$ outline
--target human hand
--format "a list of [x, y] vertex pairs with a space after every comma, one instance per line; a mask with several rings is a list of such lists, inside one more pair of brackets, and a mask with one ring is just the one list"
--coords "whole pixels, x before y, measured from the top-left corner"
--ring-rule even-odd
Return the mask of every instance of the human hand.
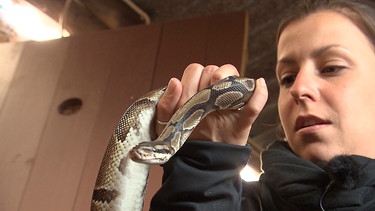
[[[203, 140], [239, 145], [246, 145], [251, 126], [263, 108], [268, 98], [268, 91], [263, 78], [256, 80], [256, 87], [252, 96], [246, 105], [240, 110], [228, 110], [214, 111], [203, 119], [194, 130], [188, 139]], [[197, 92], [230, 75], [239, 75], [237, 69], [231, 65], [224, 65], [220, 67], [212, 65], [204, 67], [199, 64], [190, 64], [185, 70], [180, 82], [177, 78], [171, 78], [167, 89], [157, 105], [157, 113], [156, 118], [161, 121], [168, 121], [177, 109], [180, 107]], [[165, 125], [156, 123], [156, 133], [160, 134]]]

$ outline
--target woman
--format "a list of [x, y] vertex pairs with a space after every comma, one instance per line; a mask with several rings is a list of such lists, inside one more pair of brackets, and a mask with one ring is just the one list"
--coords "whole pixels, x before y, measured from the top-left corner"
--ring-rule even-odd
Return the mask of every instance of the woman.
[[[151, 205], [154, 210], [339, 210], [375, 210], [375, 141], [373, 141], [375, 120], [375, 7], [374, 2], [346, 0], [310, 0], [298, 7], [281, 22], [277, 39], [277, 59], [276, 74], [279, 84], [278, 110], [286, 141], [277, 141], [262, 153], [262, 166], [263, 172], [258, 183], [242, 184], [237, 172], [246, 164], [251, 150], [246, 144], [248, 134], [254, 121], [267, 100], [267, 90], [263, 79], [258, 79], [253, 96], [242, 111], [217, 112], [207, 117], [197, 128], [183, 148], [164, 167], [163, 186], [155, 196]], [[172, 113], [197, 91], [229, 75], [238, 75], [237, 70], [229, 64], [221, 67], [192, 64], [187, 67], [181, 81], [172, 78], [165, 94], [158, 105], [157, 120], [166, 121], [171, 117]], [[163, 128], [163, 124], [156, 124], [158, 132]]]

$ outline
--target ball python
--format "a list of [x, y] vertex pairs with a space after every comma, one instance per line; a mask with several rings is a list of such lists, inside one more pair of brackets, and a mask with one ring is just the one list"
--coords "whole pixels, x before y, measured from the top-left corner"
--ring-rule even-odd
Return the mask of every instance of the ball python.
[[147, 94], [134, 102], [125, 112], [121, 118], [111, 137], [102, 161], [97, 178], [91, 202], [91, 210], [133, 211], [138, 210], [142, 210], [144, 197], [149, 171], [149, 164], [163, 164], [180, 149], [198, 123], [209, 113], [216, 110], [229, 109], [241, 109], [246, 103], [251, 96], [255, 87], [254, 79], [232, 76], [230, 76], [198, 92], [182, 106], [177, 110], [165, 127], [160, 136], [156, 138], [156, 134], [154, 130], [156, 107], [158, 101], [165, 91], [165, 88], [153, 91]]

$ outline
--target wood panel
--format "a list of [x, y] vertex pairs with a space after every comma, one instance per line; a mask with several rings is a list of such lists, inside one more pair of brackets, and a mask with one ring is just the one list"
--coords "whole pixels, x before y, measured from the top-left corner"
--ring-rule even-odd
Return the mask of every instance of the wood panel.
[[160, 25], [154, 25], [149, 27], [140, 27], [123, 30], [110, 35], [108, 43], [112, 52], [116, 52], [110, 60], [112, 65], [107, 87], [103, 94], [103, 99], [99, 113], [95, 122], [94, 129], [92, 133], [90, 147], [87, 155], [85, 167], [82, 174], [81, 181], [74, 209], [78, 211], [85, 210], [89, 210], [90, 202], [94, 185], [99, 167], [110, 137], [120, 118], [125, 110], [133, 101], [149, 91], [150, 91], [152, 79], [156, 58], [160, 33]]
[[240, 72], [244, 77], [245, 66], [247, 48], [248, 26], [248, 16], [245, 10], [240, 12], [221, 15], [210, 17], [208, 31], [206, 46], [205, 63], [208, 64], [214, 64], [218, 65], [229, 64], [233, 64]]
[[153, 88], [159, 88], [167, 85], [170, 78], [173, 77], [181, 78], [183, 71], [188, 64], [195, 62], [200, 63], [204, 63], [204, 61], [206, 50], [207, 29], [208, 21], [206, 17], [198, 20], [196, 19], [174, 22], [163, 24], [162, 35], [160, 42], [160, 49], [158, 53], [158, 58], [155, 70], [155, 74]]
[[184, 68], [189, 64], [194, 62], [206, 65], [212, 64], [221, 65], [229, 63], [235, 65], [242, 73], [244, 69], [244, 63], [246, 54], [247, 26], [246, 24], [248, 19], [247, 15], [244, 10], [239, 12], [226, 14], [206, 17], [195, 19], [172, 22], [164, 24], [160, 43], [160, 47], [155, 73], [153, 88], [161, 87], [166, 85], [171, 77], [181, 78]]
[[0, 188], [7, 191], [0, 191], [0, 210], [18, 210], [26, 183], [29, 179], [29, 175], [34, 163], [37, 149], [44, 131], [48, 114], [63, 65], [64, 57], [66, 51], [67, 43], [61, 40], [57, 47], [56, 42], [46, 42], [42, 45], [32, 42], [26, 43], [14, 76], [4, 104], [2, 110], [0, 120]]
[[[110, 136], [125, 109], [136, 99], [152, 89], [165, 86], [170, 77], [181, 77], [183, 70], [189, 63], [196, 62], [208, 64], [234, 63], [237, 67], [241, 66], [245, 30], [243, 28], [245, 17], [244, 13], [226, 15], [144, 26], [136, 26], [114, 31], [102, 31], [46, 42], [28, 42], [0, 49], [0, 61], [9, 60], [7, 70], [7, 85], [0, 87], [0, 99], [3, 99], [0, 116], [0, 187], [9, 191], [0, 193], [0, 210], [78, 210], [88, 210], [92, 192], [99, 166]], [[79, 112], [71, 115], [61, 115], [57, 108], [63, 101], [73, 97], [83, 100], [83, 106]], [[162, 171], [159, 166], [154, 166], [151, 171], [149, 188], [146, 196], [145, 211], [152, 196], [160, 186]], [[2, 89], [8, 85], [8, 90]]]
[[[161, 41], [155, 71], [155, 76], [153, 82], [153, 89], [166, 85], [171, 77], [181, 78], [185, 67], [189, 64], [193, 62], [201, 63], [205, 65], [210, 64], [220, 65], [230, 63], [236, 66], [240, 70], [244, 58], [243, 54], [246, 50], [244, 43], [247, 33], [245, 26], [247, 19], [246, 13], [241, 11], [236, 13], [223, 15], [206, 17], [195, 19], [167, 23], [163, 25]], [[145, 201], [145, 210], [148, 210], [150, 201], [153, 195], [160, 187], [162, 173], [162, 169], [158, 166], [152, 166], [150, 177], [150, 181]]]
[[0, 61], [1, 66], [0, 71], [0, 111], [5, 100], [7, 93], [18, 63], [20, 57], [23, 49], [24, 43], [4, 43], [0, 44], [0, 56], [1, 54]]
[[[68, 51], [63, 73], [60, 78], [57, 89], [49, 115], [48, 122], [40, 144], [34, 167], [27, 186], [21, 206], [21, 210], [71, 210], [73, 207], [83, 168], [86, 160], [86, 156], [97, 115], [99, 111], [103, 93], [107, 85], [107, 81], [112, 65], [111, 60], [113, 53], [106, 40], [106, 33], [95, 33], [84, 36], [71, 37], [70, 42], [70, 47]], [[82, 109], [76, 114], [66, 116], [58, 113], [57, 108], [62, 101], [73, 97], [77, 97], [83, 101]]]

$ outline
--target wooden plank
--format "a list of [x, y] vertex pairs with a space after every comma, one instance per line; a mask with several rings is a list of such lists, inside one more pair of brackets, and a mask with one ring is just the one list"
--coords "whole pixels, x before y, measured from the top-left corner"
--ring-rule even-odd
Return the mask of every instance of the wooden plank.
[[[153, 89], [165, 86], [170, 78], [173, 77], [181, 78], [183, 71], [188, 64], [195, 62], [204, 64], [205, 65], [210, 64], [214, 59], [207, 59], [207, 55], [214, 54], [207, 50], [207, 45], [208, 39], [215, 37], [215, 34], [209, 31], [209, 26], [213, 24], [215, 18], [211, 17], [206, 17], [180, 21], [165, 23], [163, 27], [162, 35], [160, 45], [153, 83]], [[148, 188], [145, 200], [145, 210], [148, 210], [148, 205], [153, 195], [160, 187], [161, 178], [163, 173], [161, 168], [158, 166], [152, 166]], [[229, 57], [228, 56], [225, 51], [220, 53], [224, 55], [223, 58]], [[224, 37], [228, 35], [228, 31], [224, 31]]]
[[153, 88], [157, 88], [166, 86], [170, 78], [173, 77], [181, 78], [183, 72], [187, 65], [194, 62], [200, 63], [204, 63], [208, 30], [207, 27], [209, 18], [201, 18], [199, 19], [195, 19], [187, 20], [165, 23], [163, 27], [162, 35], [160, 43], [160, 48], [158, 54], [158, 58], [155, 70], [155, 72]]
[[191, 63], [196, 62], [205, 65], [214, 64], [219, 66], [228, 63], [235, 65], [240, 71], [244, 71], [245, 66], [246, 54], [247, 28], [247, 15], [245, 11], [240, 12], [224, 14], [174, 22], [166, 23], [163, 28], [162, 36], [161, 40], [159, 53], [154, 80], [153, 88], [165, 86], [171, 77], [175, 77], [180, 78], [186, 66]]
[[[212, 64], [221, 65], [226, 63], [230, 63], [240, 68], [244, 57], [244, 45], [246, 35], [245, 30], [246, 15], [243, 11], [238, 13], [221, 15], [174, 22], [164, 24], [160, 43], [160, 47], [153, 84], [153, 88], [165, 86], [171, 77], [181, 78], [183, 71], [187, 65], [194, 62], [201, 63], [205, 65]], [[153, 166], [152, 168], [148, 190], [145, 201], [147, 202], [151, 200], [153, 194], [157, 191], [160, 186], [160, 179], [162, 175], [162, 169], [158, 166]], [[149, 210], [147, 205], [146, 210]]]
[[24, 49], [20, 59], [5, 101], [2, 110], [0, 121], [0, 185], [2, 190], [7, 190], [0, 192], [0, 210], [18, 210], [24, 189], [34, 162], [36, 151], [45, 126], [48, 113], [62, 67], [67, 46], [67, 42], [58, 42], [51, 41], [42, 43], [43, 45], [33, 42], [24, 43]]
[[0, 62], [1, 66], [0, 73], [0, 111], [5, 100], [7, 93], [18, 63], [20, 57], [23, 49], [24, 43], [25, 42], [20, 42], [16, 43], [4, 43], [0, 44]]
[[[90, 142], [90, 138], [101, 100], [101, 95], [106, 85], [111, 64], [107, 62], [112, 55], [110, 50], [108, 50], [103, 33], [94, 33], [84, 36], [79, 36], [68, 38], [70, 45], [67, 53], [67, 57], [63, 65], [64, 69], [59, 81], [58, 85], [49, 114], [48, 121], [41, 139], [37, 155], [34, 162], [34, 167], [29, 179], [20, 208], [20, 210], [34, 211], [41, 210], [71, 210], [74, 204], [76, 194], [85, 160], [87, 150]], [[57, 109], [62, 102], [73, 97], [81, 99], [83, 103], [82, 109], [77, 113], [70, 115], [61, 115]]]
[[244, 75], [245, 67], [245, 63], [247, 55], [247, 37], [248, 19], [246, 11], [241, 11], [239, 12], [226, 14], [224, 15], [219, 15], [210, 17], [208, 29], [207, 41], [206, 45], [207, 49], [205, 57], [205, 64], [215, 64], [219, 66], [226, 64], [233, 64], [240, 71], [241, 75]]
[[124, 29], [111, 36], [108, 40], [113, 56], [111, 60], [111, 71], [98, 116], [95, 122], [94, 129], [90, 139], [90, 145], [85, 164], [74, 209], [78, 211], [85, 210], [89, 210], [92, 193], [99, 167], [110, 137], [120, 118], [125, 110], [133, 101], [149, 91], [150, 91], [152, 79], [157, 53], [160, 30], [160, 25], [152, 25], [147, 27], [135, 27]]
[[[165, 23], [162, 28], [162, 36], [160, 39], [160, 43], [152, 87], [154, 89], [166, 86], [170, 78], [173, 77], [181, 78], [183, 72], [186, 66], [192, 62], [203, 63], [204, 61], [206, 50], [207, 29], [208, 23], [207, 18], [202, 18], [200, 19], [195, 19], [187, 20]], [[161, 186], [161, 180], [163, 172], [162, 168], [159, 166], [152, 166], [150, 173], [149, 182], [146, 193], [144, 211], [149, 210], [149, 204], [152, 197]]]

